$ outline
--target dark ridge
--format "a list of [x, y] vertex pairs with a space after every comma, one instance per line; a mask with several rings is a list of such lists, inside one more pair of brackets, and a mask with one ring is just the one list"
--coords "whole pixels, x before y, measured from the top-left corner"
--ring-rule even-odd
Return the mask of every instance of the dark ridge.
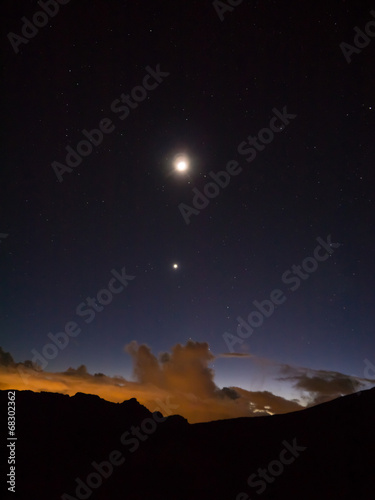
[[[292, 413], [265, 417], [231, 419], [191, 425], [180, 415], [162, 417], [160, 412], [152, 413], [134, 398], [120, 403], [111, 403], [97, 396], [79, 393], [72, 397], [46, 392], [16, 391], [16, 494], [12, 498], [29, 499], [78, 499], [185, 500], [211, 500], [288, 499], [370, 500], [374, 498], [375, 478], [375, 430], [373, 412], [375, 405], [375, 388]], [[6, 429], [7, 391], [0, 391], [2, 429]], [[10, 470], [4, 455], [2, 462], [3, 478]], [[282, 463], [280, 457], [286, 458], [289, 463]], [[108, 465], [111, 456], [115, 464]], [[265, 472], [266, 478], [258, 477]]]

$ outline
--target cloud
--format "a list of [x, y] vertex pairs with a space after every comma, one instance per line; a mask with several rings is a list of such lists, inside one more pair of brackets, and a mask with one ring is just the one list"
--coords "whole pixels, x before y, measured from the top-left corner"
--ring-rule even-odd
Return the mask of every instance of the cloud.
[[334, 399], [338, 397], [356, 392], [368, 387], [369, 384], [374, 383], [374, 381], [370, 379], [355, 377], [350, 376], [339, 372], [322, 370], [315, 370], [287, 365], [281, 365], [280, 372], [286, 376], [277, 378], [278, 380], [294, 382], [294, 388], [306, 394], [304, 396], [310, 406]]
[[[118, 376], [110, 377], [102, 373], [90, 374], [85, 365], [74, 368], [68, 368], [65, 372], [55, 373], [34, 369], [31, 362], [15, 363], [10, 354], [0, 350], [0, 389], [10, 389], [57, 392], [72, 395], [78, 392], [95, 394], [110, 401], [119, 402], [136, 397], [138, 401], [152, 411], [159, 410], [166, 415], [167, 401], [171, 404], [172, 412], [180, 414], [192, 423], [247, 416], [266, 415], [277, 412], [291, 411], [291, 405], [286, 399], [284, 409], [279, 399], [270, 393], [253, 393], [236, 388], [227, 387], [219, 389], [214, 382], [214, 372], [209, 365], [215, 358], [207, 343], [188, 341], [186, 345], [177, 344], [171, 348], [170, 352], [164, 352], [157, 356], [153, 354], [150, 347], [133, 341], [125, 346], [125, 351], [132, 357], [135, 380], [131, 381]], [[292, 409], [301, 409], [299, 405], [293, 404]]]
[[[81, 392], [97, 395], [112, 402], [122, 402], [134, 397], [151, 411], [159, 410], [166, 415], [166, 408], [171, 407], [168, 413], [177, 413], [185, 417], [190, 423], [249, 416], [257, 416], [296, 411], [304, 407], [295, 400], [291, 401], [267, 391], [250, 391], [237, 387], [217, 387], [214, 380], [214, 372], [209, 365], [218, 357], [226, 357], [222, 355], [214, 356], [205, 342], [188, 341], [186, 345], [176, 344], [170, 351], [155, 355], [149, 346], [133, 341], [125, 346], [124, 351], [132, 357], [134, 380], [127, 380], [120, 376], [111, 377], [102, 373], [90, 374], [85, 365], [74, 368], [68, 368], [65, 372], [55, 373], [35, 369], [30, 361], [15, 363], [11, 355], [0, 348], [0, 389], [10, 389], [57, 392], [72, 395]], [[268, 359], [249, 354], [243, 356], [235, 354], [228, 357], [240, 358], [251, 358], [251, 362], [276, 380], [285, 381], [293, 384], [295, 388], [310, 405], [329, 400], [344, 394], [352, 393], [364, 386], [366, 380], [335, 372], [314, 370], [277, 363]]]
[[172, 347], [172, 353], [163, 353], [159, 356], [159, 360], [151, 353], [151, 349], [146, 345], [139, 345], [134, 341], [125, 346], [125, 351], [132, 355], [134, 366], [134, 375], [139, 383], [151, 383], [162, 389], [182, 392], [188, 394], [193, 394], [199, 397], [209, 397], [214, 396], [217, 388], [214, 382], [214, 371], [207, 366], [216, 358], [210, 351], [207, 343], [192, 342], [190, 339], [185, 346], [178, 344]]
[[238, 357], [247, 358], [253, 358], [254, 356], [248, 353], [223, 353], [221, 354], [216, 356], [216, 357], [221, 358], [240, 358]]
[[0, 346], [0, 366], [4, 366], [6, 367], [11, 366], [15, 366], [15, 362], [14, 362], [13, 358], [10, 353], [6, 352]]
[[13, 358], [11, 354], [9, 352], [5, 352], [1, 346], [0, 347], [0, 368], [3, 367], [12, 368], [21, 367], [33, 369], [37, 369], [36, 368], [30, 360], [27, 360], [22, 363], [16, 363]]
[[232, 388], [225, 387], [218, 391], [219, 396], [223, 397], [227, 397], [233, 400], [237, 399], [241, 397], [239, 393], [234, 389]]
[[290, 401], [282, 397], [275, 395], [268, 391], [260, 391], [252, 392], [236, 387], [235, 391], [239, 394], [241, 398], [248, 400], [250, 405], [253, 409], [254, 413], [258, 413], [262, 411], [268, 414], [279, 414], [292, 412], [302, 409], [301, 405], [295, 401]]
[[133, 341], [125, 346], [125, 351], [130, 354], [133, 360], [133, 372], [135, 377], [139, 383], [154, 383], [157, 385], [161, 385], [162, 381], [162, 375], [158, 360], [152, 353], [150, 347], [144, 344], [140, 345], [135, 341]]
[[66, 372], [63, 372], [67, 375], [76, 376], [83, 376], [88, 375], [87, 368], [85, 365], [81, 365], [76, 369], [70, 367]]

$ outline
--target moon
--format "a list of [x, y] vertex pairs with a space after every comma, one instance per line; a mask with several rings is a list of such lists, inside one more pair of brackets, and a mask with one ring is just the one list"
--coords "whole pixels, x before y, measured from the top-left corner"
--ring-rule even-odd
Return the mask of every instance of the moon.
[[185, 171], [187, 168], [187, 162], [183, 160], [179, 161], [176, 165], [176, 169], [179, 171]]
[[172, 267], [174, 268], [172, 269], [178, 269], [179, 267], [180, 266], [176, 263], [173, 263]]
[[177, 154], [174, 160], [174, 166], [176, 171], [180, 173], [186, 172], [188, 170], [189, 166], [189, 161], [187, 156], [183, 154]]

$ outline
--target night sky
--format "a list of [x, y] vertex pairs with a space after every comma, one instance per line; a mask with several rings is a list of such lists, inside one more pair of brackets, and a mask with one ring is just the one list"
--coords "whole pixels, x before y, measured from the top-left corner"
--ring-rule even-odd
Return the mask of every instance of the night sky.
[[[296, 373], [330, 382], [341, 375], [375, 379], [375, 369], [374, 239], [375, 3], [340, 1], [307, 3], [245, 0], [228, 2], [84, 0], [65, 2], [36, 34], [30, 25], [22, 35], [23, 16], [30, 20], [42, 7], [35, 1], [3, 1], [2, 41], [3, 53], [3, 137], [0, 230], [1, 295], [0, 310], [0, 344], [16, 363], [31, 359], [51, 341], [48, 336], [72, 328], [68, 344], [43, 368], [48, 372], [61, 372], [84, 364], [90, 374], [98, 372], [133, 380], [134, 352], [145, 343], [156, 357], [179, 344], [209, 350], [208, 364], [218, 388], [235, 386], [250, 391], [269, 391], [286, 398], [296, 398], [309, 387], [298, 385]], [[241, 339], [236, 331], [241, 317], [245, 322], [253, 310], [252, 320], [262, 323]], [[268, 300], [273, 292], [274, 312], [262, 315], [252, 302]], [[185, 171], [176, 170], [176, 159], [181, 154], [188, 165]], [[369, 23], [368, 34], [357, 35]], [[46, 14], [35, 21], [43, 25]]]

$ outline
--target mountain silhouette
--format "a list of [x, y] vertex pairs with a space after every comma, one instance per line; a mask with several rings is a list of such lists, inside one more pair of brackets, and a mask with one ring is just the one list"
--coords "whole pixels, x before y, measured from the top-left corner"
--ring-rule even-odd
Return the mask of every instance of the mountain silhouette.
[[[43, 392], [16, 391], [15, 493], [7, 491], [9, 484], [5, 485], [6, 498], [45, 500], [63, 499], [144, 500], [221, 500], [286, 499], [369, 500], [374, 498], [375, 484], [375, 428], [374, 424], [375, 388], [296, 412], [265, 417], [239, 418], [190, 425], [185, 418], [175, 415], [164, 417], [158, 412], [153, 413], [133, 399], [119, 403], [112, 403], [93, 395], [78, 393], [74, 396]], [[2, 430], [7, 428], [6, 418], [8, 391], [0, 391]], [[5, 437], [3, 441], [2, 478], [9, 472], [8, 456], [10, 448], [3, 444], [13, 442]]]

